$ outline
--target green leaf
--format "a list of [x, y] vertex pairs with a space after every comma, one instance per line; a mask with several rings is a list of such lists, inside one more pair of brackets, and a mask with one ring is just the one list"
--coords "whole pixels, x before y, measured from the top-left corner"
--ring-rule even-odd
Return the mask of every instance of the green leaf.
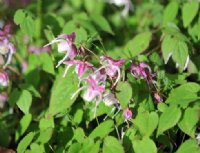
[[91, 17], [92, 21], [102, 29], [102, 30], [111, 34], [114, 34], [111, 27], [110, 26], [107, 20], [101, 15], [96, 14], [92, 14]]
[[21, 9], [20, 9], [16, 11], [14, 17], [14, 21], [16, 25], [17, 25], [21, 24], [24, 20], [25, 18], [25, 14], [23, 10]]
[[176, 66], [178, 67], [182, 70], [185, 70], [187, 67], [189, 60], [188, 48], [187, 44], [183, 41], [179, 41], [175, 44], [174, 48], [175, 47], [173, 52], [172, 55], [173, 60], [177, 63], [175, 64], [179, 64]]
[[140, 132], [143, 136], [147, 136], [147, 137], [151, 136], [153, 132], [156, 128], [158, 124], [158, 118], [159, 120], [157, 113], [155, 112], [150, 112], [152, 113], [146, 112], [142, 113], [139, 113], [136, 117], [133, 122], [137, 128], [138, 128]]
[[152, 38], [152, 33], [150, 32], [144, 32], [142, 33], [137, 35], [131, 40], [126, 44], [124, 50], [125, 54], [129, 55], [129, 57], [134, 57], [142, 52], [147, 49]]
[[184, 27], [186, 27], [190, 25], [190, 24], [193, 20], [197, 14], [198, 12], [199, 6], [199, 2], [197, 1], [194, 1], [186, 3], [183, 5], [182, 11], [182, 15], [183, 23]]
[[145, 137], [141, 140], [134, 140], [133, 143], [133, 148], [135, 152], [136, 153], [157, 153], [157, 149], [155, 143], [150, 139], [146, 137]]
[[198, 113], [197, 109], [193, 108], [190, 108], [190, 107], [186, 109], [184, 113], [184, 115], [182, 119], [179, 123], [178, 125], [181, 130], [185, 133], [192, 137], [193, 138], [195, 137], [196, 125], [199, 119], [198, 117]]
[[49, 54], [47, 53], [41, 53], [40, 55], [40, 59], [42, 67], [43, 70], [49, 73], [54, 75], [55, 74], [53, 61]]
[[34, 34], [35, 24], [32, 18], [33, 17], [27, 16], [20, 25], [20, 26], [24, 33], [28, 34], [29, 37], [32, 38]]
[[17, 150], [18, 153], [24, 153], [27, 147], [29, 146], [33, 139], [35, 134], [34, 132], [31, 132], [25, 136], [20, 142], [18, 145]]
[[121, 144], [115, 137], [111, 136], [107, 136], [104, 140], [103, 147], [103, 153], [124, 153], [124, 150]]
[[178, 3], [175, 1], [171, 1], [173, 2], [170, 2], [167, 6], [164, 11], [163, 22], [165, 24], [172, 21], [176, 18], [178, 11]]
[[32, 96], [29, 91], [26, 90], [22, 90], [22, 91], [19, 98], [16, 103], [19, 108], [24, 114], [28, 114], [29, 112], [30, 107], [32, 102]]
[[116, 91], [117, 91], [116, 96], [120, 103], [123, 109], [127, 108], [130, 101], [132, 97], [132, 89], [131, 85], [127, 82], [120, 82], [117, 84]]
[[53, 118], [47, 118], [49, 119], [45, 118], [42, 118], [39, 123], [39, 126], [40, 130], [44, 130], [48, 128], [54, 128], [54, 122]]
[[79, 151], [79, 153], [98, 153], [99, 152], [100, 142], [101, 141], [97, 141], [96, 143], [93, 142], [95, 141], [89, 138], [87, 138], [82, 145], [82, 147]]
[[170, 57], [171, 56], [174, 49], [173, 49], [175, 44], [174, 41], [174, 40], [170, 35], [166, 35], [163, 40], [162, 43], [161, 47], [162, 53], [165, 63], [165, 65], [168, 61]]
[[187, 45], [184, 41], [180, 40], [177, 38], [175, 38], [170, 35], [166, 35], [163, 40], [161, 48], [162, 50], [162, 54], [165, 61], [165, 63], [167, 63], [171, 55], [173, 59], [176, 63], [178, 68], [179, 67], [181, 70], [185, 70], [186, 66], [187, 67], [189, 60], [188, 46]]
[[103, 122], [96, 127], [91, 133], [89, 136], [91, 138], [103, 138], [109, 134], [113, 129], [114, 124], [112, 120], [108, 120], [104, 122]]
[[41, 130], [37, 139], [36, 142], [44, 144], [48, 142], [51, 138], [53, 133], [53, 128], [50, 127], [44, 130]]
[[81, 144], [79, 143], [73, 143], [70, 147], [68, 151], [68, 153], [79, 153], [79, 152], [81, 148]]
[[18, 100], [20, 96], [20, 91], [19, 90], [15, 88], [11, 93], [11, 94], [9, 98], [9, 102], [10, 106], [14, 107], [14, 106]]
[[75, 112], [74, 117], [73, 119], [76, 124], [80, 124], [82, 120], [83, 116], [84, 113], [82, 109], [79, 109]]
[[182, 107], [187, 107], [188, 105], [189, 104], [194, 101], [200, 98], [197, 96], [197, 92], [199, 92], [200, 90], [200, 85], [199, 85], [195, 83], [187, 83], [185, 84], [184, 84], [172, 90], [171, 91], [167, 100], [166, 99], [166, 103], [168, 103], [172, 105], [172, 104], [175, 105], [180, 105]]
[[70, 107], [72, 105], [76, 98], [71, 98], [74, 92], [76, 92], [78, 89], [78, 80], [77, 76], [72, 73], [72, 70], [74, 69], [69, 69], [69, 70], [66, 76], [64, 78], [63, 75], [63, 71], [58, 75], [54, 83], [53, 87], [51, 91], [52, 92], [51, 94], [49, 110], [49, 116], [54, 115], [58, 113], [60, 113], [64, 111]]
[[192, 139], [188, 140], [187, 140], [182, 144], [181, 145], [176, 152], [177, 153], [199, 153], [200, 150], [196, 140], [190, 140]]
[[21, 120], [20, 120], [18, 128], [15, 134], [15, 140], [16, 142], [19, 138], [21, 136], [25, 133], [30, 124], [32, 119], [32, 115], [30, 114], [26, 114], [26, 116], [25, 114]]
[[83, 28], [82, 27], [80, 28], [75, 30], [76, 34], [76, 36], [75, 43], [78, 44], [83, 43], [81, 42], [86, 42], [87, 40], [87, 31]]
[[178, 122], [181, 116], [181, 112], [179, 108], [175, 106], [171, 106], [169, 107], [162, 113], [160, 117], [158, 126], [157, 135], [158, 136], [164, 132], [165, 131], [175, 126]]

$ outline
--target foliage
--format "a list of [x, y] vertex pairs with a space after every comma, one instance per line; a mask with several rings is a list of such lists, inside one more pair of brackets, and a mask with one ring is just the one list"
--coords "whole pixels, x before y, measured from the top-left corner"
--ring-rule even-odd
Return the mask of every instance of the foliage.
[[200, 152], [200, 124], [199, 120], [200, 104], [200, 63], [200, 44], [200, 9], [198, 0], [140, 0], [136, 1], [130, 0], [56, 0], [19, 0], [19, 2], [4, 0], [0, 2], [0, 109], [0, 146], [13, 149], [20, 153], [68, 152], [73, 153], [113, 153], [117, 152], [122, 153], [196, 153]]

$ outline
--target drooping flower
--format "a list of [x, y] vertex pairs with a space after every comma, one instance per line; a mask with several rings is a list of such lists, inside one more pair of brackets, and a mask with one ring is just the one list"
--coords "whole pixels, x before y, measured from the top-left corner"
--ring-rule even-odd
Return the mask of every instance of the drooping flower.
[[122, 7], [120, 6], [124, 6], [124, 10], [123, 8], [122, 15], [125, 16], [126, 16], [131, 9], [133, 9], [133, 6], [131, 0], [108, 0], [109, 3], [114, 4], [117, 6]]
[[119, 103], [119, 102], [113, 93], [109, 92], [108, 92], [104, 94], [103, 97], [103, 102], [104, 102], [106, 106], [111, 106]]
[[111, 58], [111, 57], [106, 56], [102, 56], [100, 57], [101, 61], [101, 62], [103, 66], [99, 68], [101, 69], [105, 69], [105, 73], [109, 76], [111, 77], [115, 77], [116, 76], [117, 78], [114, 84], [114, 87], [119, 80], [121, 75], [120, 69], [123, 65], [125, 61], [124, 59], [120, 59], [116, 60]]
[[197, 142], [198, 140], [198, 145], [200, 145], [200, 133], [198, 133], [196, 137]]
[[0, 94], [0, 108], [2, 109], [4, 107], [5, 103], [8, 99], [8, 97], [7, 93], [3, 92], [1, 93]]
[[73, 60], [69, 61], [65, 61], [62, 63], [67, 65], [67, 66], [63, 76], [64, 76], [66, 75], [68, 70], [72, 65], [76, 65], [75, 71], [78, 75], [79, 78], [82, 76], [87, 69], [92, 70], [93, 70], [93, 65], [90, 63], [85, 61], [77, 60]]
[[9, 79], [8, 74], [4, 71], [2, 72], [0, 72], [0, 85], [4, 87], [8, 86], [9, 84]]
[[134, 77], [138, 79], [138, 78], [142, 78], [147, 80], [148, 81], [152, 81], [153, 77], [155, 77], [155, 74], [152, 74], [152, 72], [150, 66], [143, 62], [142, 62], [138, 64], [132, 64], [131, 66], [131, 70], [130, 68], [131, 73]]
[[128, 108], [126, 108], [123, 112], [123, 113], [125, 120], [130, 120], [132, 117], [132, 111]]
[[155, 95], [153, 95], [156, 102], [158, 103], [163, 102], [163, 100], [159, 93], [157, 92], [155, 93], [153, 94]]
[[3, 39], [5, 40], [0, 41], [0, 54], [4, 56], [6, 60], [5, 64], [4, 65], [5, 68], [9, 63], [10, 65], [10, 63], [12, 59], [13, 54], [16, 52], [16, 48], [15, 47], [8, 39]]
[[65, 53], [65, 55], [62, 60], [59, 61], [56, 67], [60, 66], [65, 60], [69, 58], [69, 59], [73, 60], [74, 58], [77, 54], [77, 49], [75, 44], [74, 43], [76, 35], [74, 32], [70, 34], [64, 34], [60, 35], [56, 38], [54, 39], [48, 44], [43, 47], [45, 47], [52, 44], [57, 43], [58, 47], [58, 52], [63, 53]]

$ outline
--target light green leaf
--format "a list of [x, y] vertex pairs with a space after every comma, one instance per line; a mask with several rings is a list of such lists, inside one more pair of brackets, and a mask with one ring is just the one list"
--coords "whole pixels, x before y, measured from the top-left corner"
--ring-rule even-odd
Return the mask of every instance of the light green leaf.
[[113, 129], [114, 124], [112, 120], [108, 120], [104, 122], [103, 122], [93, 130], [89, 136], [91, 138], [103, 138], [109, 134]]
[[133, 143], [133, 148], [135, 152], [136, 153], [157, 153], [157, 149], [155, 143], [150, 139], [146, 137], [145, 137], [141, 140], [134, 140]]
[[40, 130], [46, 130], [48, 128], [54, 128], [54, 122], [53, 118], [47, 118], [49, 119], [45, 118], [42, 118], [39, 123], [39, 126]]
[[81, 144], [79, 143], [73, 143], [70, 147], [68, 151], [68, 153], [79, 153], [79, 152], [81, 148]]
[[111, 136], [107, 136], [104, 140], [103, 147], [103, 153], [125, 153], [122, 145], [121, 144], [115, 137]]
[[184, 84], [172, 90], [171, 91], [167, 100], [166, 99], [166, 103], [167, 103], [175, 105], [180, 105], [182, 107], [187, 107], [189, 103], [190, 103], [200, 98], [197, 96], [197, 92], [199, 92], [200, 90], [200, 85], [199, 85], [195, 83], [187, 83], [185, 84]]
[[82, 147], [79, 151], [79, 153], [98, 153], [99, 152], [100, 142], [101, 141], [97, 141], [96, 143], [93, 142], [95, 141], [89, 138], [87, 138], [82, 145]]
[[197, 1], [194, 1], [186, 3], [183, 5], [182, 11], [182, 15], [183, 23], [184, 27], [186, 27], [190, 25], [190, 24], [193, 20], [196, 15], [197, 15], [199, 7], [199, 2]]
[[166, 64], [167, 63], [169, 59], [172, 54], [172, 52], [175, 50], [173, 49], [175, 44], [174, 41], [174, 40], [170, 35], [166, 35], [163, 40], [162, 43], [161, 47], [162, 53], [165, 63]]
[[22, 30], [26, 35], [27, 33], [29, 37], [32, 38], [34, 34], [35, 24], [35, 23], [32, 18], [33, 17], [27, 16], [20, 25], [20, 26]]
[[47, 72], [54, 75], [55, 74], [53, 61], [49, 54], [47, 53], [41, 53], [39, 57], [40, 57], [41, 65], [42, 65], [42, 69]]
[[18, 145], [17, 150], [18, 153], [24, 153], [27, 147], [29, 146], [33, 139], [35, 134], [34, 132], [31, 132], [25, 136], [20, 142]]
[[53, 133], [53, 128], [50, 127], [44, 130], [41, 130], [37, 139], [36, 142], [43, 144], [47, 143], [51, 138]]
[[73, 73], [72, 74], [72, 69], [69, 69], [69, 70], [66, 76], [64, 78], [63, 76], [63, 72], [60, 73], [57, 77], [54, 83], [53, 87], [51, 91], [51, 96], [50, 100], [49, 113], [50, 116], [64, 111], [70, 107], [72, 105], [76, 98], [71, 98], [74, 92], [76, 92], [78, 89], [78, 80], [77, 76]]
[[28, 114], [29, 112], [30, 107], [32, 102], [32, 96], [29, 91], [25, 90], [22, 90], [22, 91], [19, 98], [16, 103], [17, 105], [24, 114]]
[[165, 24], [172, 21], [176, 18], [178, 11], [178, 3], [175, 1], [171, 1], [173, 2], [170, 2], [167, 6], [164, 11], [163, 22]]
[[23, 10], [21, 9], [20, 9], [16, 11], [14, 17], [14, 21], [16, 25], [17, 25], [21, 24], [24, 20], [25, 18], [25, 14]]
[[151, 136], [151, 135], [156, 128], [158, 124], [158, 118], [159, 120], [157, 113], [155, 112], [150, 112], [152, 113], [146, 112], [142, 113], [139, 113], [136, 117], [133, 122], [135, 125], [139, 130], [142, 135], [143, 136], [147, 136], [147, 137]]
[[160, 117], [158, 126], [157, 135], [158, 136], [164, 132], [165, 131], [175, 126], [178, 122], [181, 116], [181, 112], [179, 108], [175, 106], [170, 106], [163, 112], [165, 113], [162, 113]]
[[127, 82], [120, 82], [117, 84], [116, 91], [117, 91], [116, 96], [120, 103], [123, 109], [127, 108], [130, 101], [132, 97], [132, 89], [131, 85]]
[[187, 140], [182, 144], [181, 145], [176, 152], [177, 153], [199, 153], [200, 150], [196, 140], [188, 139], [190, 140]]
[[172, 55], [173, 60], [179, 65], [177, 65], [181, 70], [185, 70], [187, 67], [189, 60], [188, 48], [187, 44], [183, 41], [176, 41], [178, 42], [174, 44], [176, 45], [173, 47], [175, 47], [173, 52]]
[[144, 32], [142, 33], [137, 35], [125, 45], [124, 51], [126, 55], [128, 55], [130, 57], [134, 57], [142, 52], [147, 49], [152, 38], [152, 33], [150, 32]]
[[91, 20], [102, 29], [102, 30], [111, 34], [114, 34], [111, 27], [110, 26], [107, 20], [101, 15], [96, 14], [92, 14], [91, 16]]
[[194, 138], [195, 136], [195, 130], [196, 130], [195, 128], [197, 123], [199, 119], [198, 117], [198, 113], [197, 109], [193, 108], [190, 108], [190, 107], [186, 109], [184, 113], [184, 115], [182, 119], [179, 123], [178, 125], [181, 130], [185, 133]]
[[74, 117], [73, 119], [76, 124], [80, 124], [82, 120], [83, 116], [84, 113], [82, 109], [79, 109], [75, 112]]
[[18, 128], [15, 134], [15, 140], [16, 142], [19, 138], [19, 137], [23, 135], [29, 126], [31, 122], [32, 118], [32, 115], [30, 114], [26, 114], [26, 116], [25, 114], [21, 120], [20, 120]]

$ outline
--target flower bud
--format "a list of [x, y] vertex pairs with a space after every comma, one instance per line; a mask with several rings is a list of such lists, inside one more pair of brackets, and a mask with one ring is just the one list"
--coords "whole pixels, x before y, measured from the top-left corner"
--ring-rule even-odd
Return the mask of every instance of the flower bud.
[[5, 87], [9, 85], [9, 78], [7, 73], [5, 72], [0, 72], [0, 85]]
[[132, 111], [128, 108], [126, 109], [125, 109], [123, 113], [125, 120], [130, 120], [132, 117]]

